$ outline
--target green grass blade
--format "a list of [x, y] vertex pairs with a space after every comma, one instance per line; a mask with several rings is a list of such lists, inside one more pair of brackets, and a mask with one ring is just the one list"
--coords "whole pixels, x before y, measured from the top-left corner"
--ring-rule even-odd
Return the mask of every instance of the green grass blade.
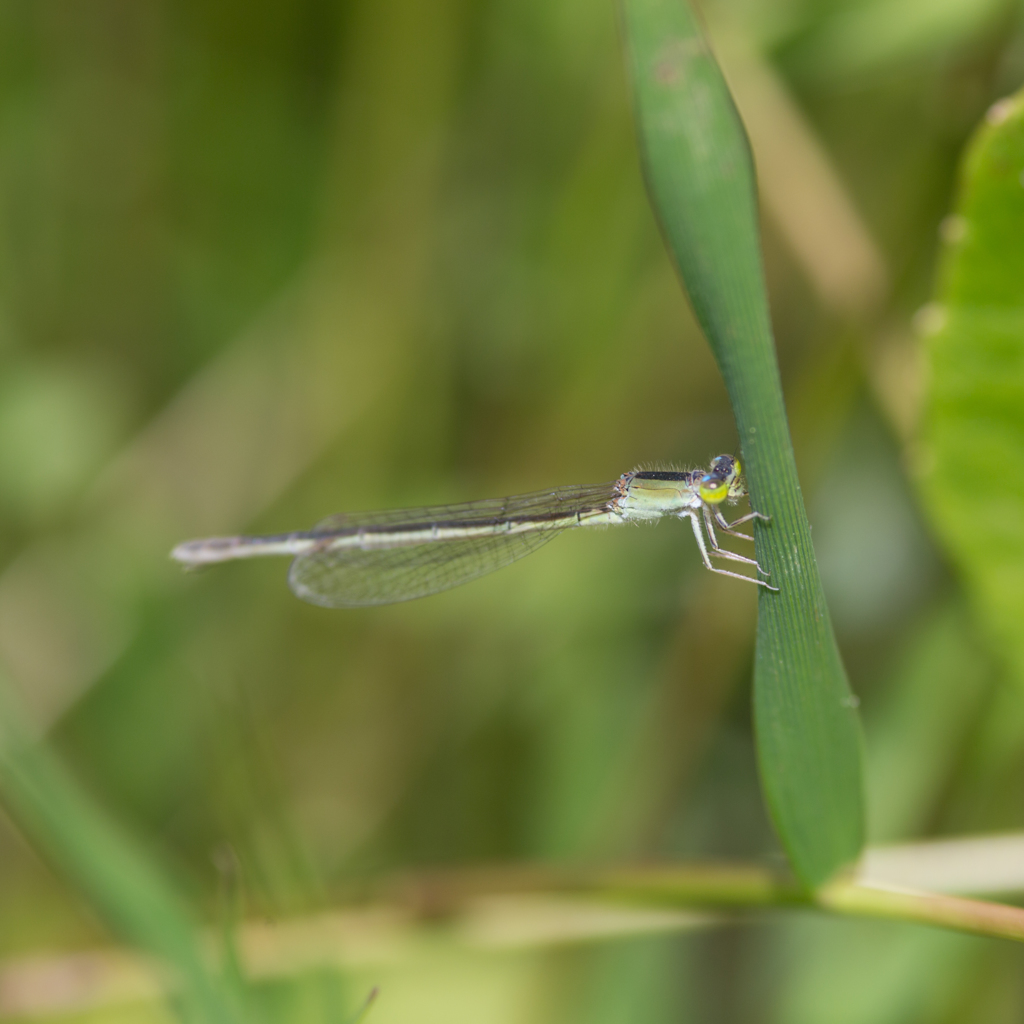
[[772, 524], [755, 528], [758, 558], [782, 593], [761, 592], [755, 672], [755, 713], [762, 784], [778, 832], [800, 880], [815, 887], [857, 857], [864, 839], [860, 731], [821, 587], [795, 467], [773, 341], [762, 269], [753, 167], [745, 134], [722, 75], [685, 0], [622, 0], [642, 153], [652, 202], [698, 318], [723, 373], [735, 413], [753, 507], [772, 515]]
[[988, 631], [1019, 679], [1024, 681], [1024, 357], [1024, 91], [994, 106], [966, 153], [956, 214], [947, 220], [943, 232], [946, 244], [935, 303], [922, 318], [929, 371], [920, 461], [923, 500], [938, 533], [961, 572]]
[[0, 802], [33, 845], [77, 891], [116, 935], [155, 957], [170, 974], [178, 1007], [187, 1021], [217, 1024], [236, 1019], [215, 979], [207, 969], [198, 941], [198, 929], [170, 884], [136, 846], [85, 795], [41, 742], [32, 737], [4, 680], [0, 679]]

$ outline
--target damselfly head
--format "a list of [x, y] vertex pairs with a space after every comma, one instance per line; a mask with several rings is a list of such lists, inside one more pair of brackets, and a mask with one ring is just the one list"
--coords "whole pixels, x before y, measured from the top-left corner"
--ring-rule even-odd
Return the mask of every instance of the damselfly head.
[[700, 498], [710, 504], [718, 504], [728, 499], [734, 500], [745, 495], [746, 490], [741, 473], [741, 465], [738, 459], [730, 455], [718, 455], [711, 463], [710, 472], [702, 477], [700, 483]]

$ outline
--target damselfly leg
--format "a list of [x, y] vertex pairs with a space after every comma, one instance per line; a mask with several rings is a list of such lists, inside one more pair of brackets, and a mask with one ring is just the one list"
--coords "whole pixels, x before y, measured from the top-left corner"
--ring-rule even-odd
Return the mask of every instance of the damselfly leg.
[[715, 507], [712, 514], [723, 532], [742, 539], [753, 541], [753, 536], [734, 530], [735, 527], [754, 520], [770, 522], [771, 516], [755, 511], [738, 518], [730, 523], [723, 516], [720, 508]]
[[755, 559], [721, 548], [718, 542], [710, 512], [706, 505], [702, 510], [706, 530], [710, 556], [723, 558], [756, 566], [760, 569]]
[[704, 564], [707, 569], [715, 573], [745, 580], [767, 588], [774, 592], [778, 592], [778, 588], [772, 586], [766, 582], [759, 579], [716, 567], [711, 562], [711, 556], [726, 558], [756, 566], [759, 572], [764, 572], [755, 560], [726, 550], [719, 547], [708, 519], [706, 509], [704, 514], [712, 547], [709, 553], [697, 514], [696, 510], [691, 509], [681, 513], [681, 518], [684, 516], [690, 520], [692, 529]]
[[[756, 559], [752, 559], [721, 548], [718, 543], [712, 517], [726, 522], [717, 508], [712, 509], [705, 505], [702, 510], [709, 541], [710, 555], [742, 562], [756, 566], [757, 571], [767, 576], [771, 575], [769, 571], [760, 566]], [[752, 542], [753, 538], [741, 533], [737, 533], [727, 528], [722, 531], [739, 538], [748, 540]]]

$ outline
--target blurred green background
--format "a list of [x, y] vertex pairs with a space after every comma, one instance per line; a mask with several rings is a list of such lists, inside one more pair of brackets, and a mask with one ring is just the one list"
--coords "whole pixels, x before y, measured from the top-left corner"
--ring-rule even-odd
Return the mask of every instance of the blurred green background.
[[[3, 2], [0, 28], [0, 659], [33, 719], [87, 791], [134, 834], [209, 922], [221, 916], [229, 874], [251, 920], [300, 920], [343, 903], [375, 880], [406, 869], [515, 861], [781, 857], [760, 801], [748, 718], [755, 589], [705, 573], [684, 526], [571, 534], [504, 572], [421, 603], [334, 613], [300, 604], [284, 585], [285, 563], [245, 564], [185, 577], [166, 558], [172, 544], [191, 535], [304, 528], [332, 512], [463, 500], [613, 478], [640, 463], [702, 464], [737, 445], [725, 391], [665, 254], [640, 179], [613, 4], [564, 0], [406, 0]], [[761, 177], [765, 256], [794, 441], [826, 591], [867, 730], [871, 842], [1024, 828], [1024, 700], [925, 523], [911, 476], [924, 383], [914, 313], [928, 301], [962, 147], [990, 104], [1024, 82], [1024, 8], [1001, 0], [717, 0], [702, 12], [750, 133]], [[373, 1022], [1018, 1021], [1024, 1013], [1024, 965], [1015, 947], [917, 928], [797, 916], [662, 937], [466, 950], [437, 936], [375, 958], [371, 922], [349, 969], [266, 965], [256, 1018], [341, 1022], [374, 983], [382, 986]], [[111, 942], [83, 899], [0, 817], [0, 965]], [[93, 1021], [166, 1019], [145, 993], [76, 1012]]]

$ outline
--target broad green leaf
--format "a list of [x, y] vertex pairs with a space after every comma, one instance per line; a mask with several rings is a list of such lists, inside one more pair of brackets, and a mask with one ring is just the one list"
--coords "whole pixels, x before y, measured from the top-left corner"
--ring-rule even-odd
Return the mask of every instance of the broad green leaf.
[[935, 303], [921, 316], [928, 366], [926, 407], [919, 461], [925, 505], [942, 540], [962, 574], [986, 624], [1019, 679], [1024, 678], [1024, 238], [1024, 92], [995, 105], [967, 151], [956, 212], [944, 223], [945, 248]]
[[772, 516], [771, 524], [756, 526], [757, 557], [781, 592], [761, 592], [754, 686], [755, 715], [762, 784], [776, 827], [799, 878], [808, 886], [818, 885], [857, 857], [862, 844], [863, 822], [860, 732], [845, 673], [838, 653], [815, 562], [787, 424], [763, 278], [753, 168], [745, 133], [718, 67], [685, 0], [623, 0], [641, 146], [651, 200], [699, 320], [721, 368], [734, 408], [753, 507]]

